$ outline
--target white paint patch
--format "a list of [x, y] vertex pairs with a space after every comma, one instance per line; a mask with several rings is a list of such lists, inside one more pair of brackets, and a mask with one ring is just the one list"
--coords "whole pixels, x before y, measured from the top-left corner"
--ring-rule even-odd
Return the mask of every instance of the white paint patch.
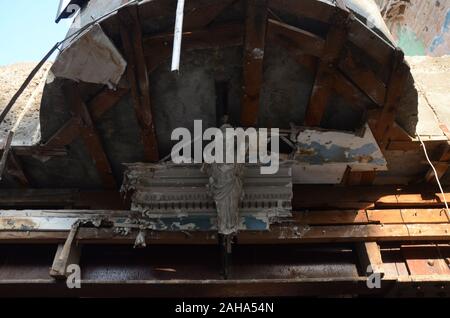
[[68, 46], [60, 55], [53, 65], [52, 70], [54, 76], [83, 82], [108, 85], [111, 88], [116, 87], [126, 69], [127, 63], [113, 43], [103, 31], [99, 24], [96, 24]]

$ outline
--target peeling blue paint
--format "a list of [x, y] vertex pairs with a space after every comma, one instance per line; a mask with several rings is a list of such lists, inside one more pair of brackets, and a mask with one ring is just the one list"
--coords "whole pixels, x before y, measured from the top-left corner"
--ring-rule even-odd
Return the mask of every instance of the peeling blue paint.
[[444, 44], [445, 40], [444, 38], [447, 32], [448, 33], [450, 29], [450, 9], [447, 13], [446, 18], [443, 25], [440, 33], [434, 38], [430, 47], [430, 52], [434, 52], [440, 45]]
[[262, 221], [262, 220], [252, 216], [248, 216], [250, 217], [245, 217], [245, 219], [244, 224], [247, 230], [259, 231], [263, 231], [268, 230], [269, 226], [266, 222]]
[[359, 162], [359, 157], [369, 157], [368, 163], [380, 165], [385, 164], [385, 160], [378, 158], [370, 158], [377, 151], [377, 147], [373, 144], [368, 144], [356, 149], [352, 149], [335, 145], [327, 146], [320, 144], [317, 142], [313, 142], [310, 144], [306, 144], [300, 143], [299, 145], [303, 152], [301, 155], [302, 160], [312, 165], [322, 165], [328, 163], [350, 163]]
[[[206, 215], [200, 215], [202, 216], [197, 216], [178, 218], [173, 217], [169, 218], [147, 219], [152, 225], [153, 229], [157, 231], [213, 231], [217, 230], [217, 218]], [[241, 223], [244, 227], [239, 230], [258, 231], [266, 231], [270, 228], [270, 224], [261, 219], [254, 216], [246, 216], [241, 218]]]

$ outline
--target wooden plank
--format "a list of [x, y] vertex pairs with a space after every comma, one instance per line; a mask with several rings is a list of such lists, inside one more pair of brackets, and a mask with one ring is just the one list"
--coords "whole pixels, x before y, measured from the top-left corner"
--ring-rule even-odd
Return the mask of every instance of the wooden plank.
[[448, 223], [449, 220], [444, 210], [440, 209], [392, 209], [388, 210], [368, 210], [367, 214], [369, 222], [377, 222], [383, 224], [411, 224], [420, 223], [424, 224], [433, 223], [439, 224], [440, 223]]
[[159, 152], [152, 112], [150, 92], [148, 72], [143, 46], [142, 37], [142, 33], [137, 4], [120, 10], [119, 14], [122, 24], [120, 28], [123, 48], [128, 63], [127, 70], [127, 76], [133, 98], [136, 116], [141, 129], [141, 136], [144, 147], [145, 159], [151, 162], [155, 162], [159, 161]]
[[76, 236], [79, 228], [79, 224], [75, 224], [72, 228], [70, 232], [64, 245], [59, 245], [54, 260], [53, 264], [50, 270], [50, 276], [56, 279], [65, 279], [67, 276], [67, 270], [70, 265], [78, 265], [81, 249], [77, 246], [76, 241]]
[[117, 187], [117, 185], [113, 175], [110, 163], [102, 144], [100, 137], [95, 128], [93, 121], [85, 103], [82, 99], [79, 90], [78, 85], [74, 83], [67, 83], [63, 88], [68, 102], [70, 104], [75, 115], [80, 118], [83, 126], [80, 130], [80, 134], [89, 153], [97, 169], [100, 178], [105, 188], [109, 189], [113, 189]]
[[336, 20], [336, 24], [332, 26], [328, 32], [327, 38], [325, 44], [324, 53], [318, 67], [315, 81], [309, 103], [306, 112], [305, 121], [305, 125], [311, 127], [317, 127], [321, 125], [322, 119], [328, 105], [330, 97], [332, 92], [335, 69], [338, 63], [343, 48], [347, 38], [346, 19], [342, 17], [341, 19]]
[[449, 223], [449, 220], [444, 210], [440, 209], [391, 209], [387, 210], [329, 210], [322, 210], [306, 212], [294, 212], [294, 219], [297, 224], [310, 225], [337, 225], [360, 224], [380, 223], [381, 224], [434, 224]]
[[337, 211], [335, 210], [331, 211], [323, 210], [318, 211], [295, 212], [293, 218], [297, 224], [310, 225], [327, 225], [364, 224], [368, 224], [369, 220], [367, 216], [366, 211], [362, 210], [347, 210]]
[[269, 0], [268, 6], [275, 11], [288, 13], [294, 15], [305, 17], [327, 23], [329, 23], [335, 13], [336, 8], [332, 5], [328, 4], [324, 2], [313, 0], [304, 0], [300, 1], [296, 0]]
[[258, 117], [259, 113], [260, 95], [263, 82], [263, 67], [265, 48], [267, 21], [268, 14], [267, 11], [267, 0], [247, 0], [247, 10], [244, 52], [243, 71], [243, 89], [241, 119], [241, 124], [246, 127], [253, 127], [257, 125]]
[[440, 247], [437, 245], [426, 246], [426, 245], [419, 246], [413, 245], [401, 245], [401, 251], [405, 259], [410, 275], [426, 275], [430, 276], [443, 275], [450, 275], [450, 268], [444, 256], [450, 256], [448, 247]]
[[[423, 206], [432, 207], [432, 206], [439, 207], [444, 207], [444, 196], [440, 193], [430, 194], [432, 193], [425, 193], [423, 194], [408, 194], [388, 195], [380, 196], [375, 203], [376, 206], [380, 208], [385, 208], [390, 206], [411, 207]], [[450, 193], [446, 193], [447, 198], [450, 194]]]
[[[367, 209], [375, 207], [379, 209], [411, 207], [412, 208], [444, 208], [443, 195], [429, 188], [420, 186], [414, 187], [370, 186], [357, 186], [349, 188], [345, 187], [321, 185], [294, 185], [293, 210], [312, 209], [331, 209], [335, 208], [344, 209]], [[446, 197], [450, 196], [447, 190]]]

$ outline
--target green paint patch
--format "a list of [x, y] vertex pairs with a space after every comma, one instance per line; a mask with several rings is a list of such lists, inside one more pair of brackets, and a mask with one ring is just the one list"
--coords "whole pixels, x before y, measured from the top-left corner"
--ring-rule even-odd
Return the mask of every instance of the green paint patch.
[[406, 56], [422, 56], [426, 55], [426, 49], [425, 45], [417, 36], [414, 31], [413, 31], [407, 27], [399, 26], [398, 29], [398, 34], [397, 32], [399, 38], [398, 42], [398, 46], [404, 51]]

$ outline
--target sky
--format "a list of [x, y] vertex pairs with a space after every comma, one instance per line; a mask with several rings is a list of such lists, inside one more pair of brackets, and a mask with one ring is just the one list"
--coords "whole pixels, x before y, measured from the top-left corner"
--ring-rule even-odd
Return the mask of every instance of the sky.
[[58, 24], [54, 23], [59, 4], [59, 0], [1, 0], [0, 17], [0, 65], [5, 65], [22, 62], [40, 61], [53, 46], [57, 42], [64, 38], [69, 28], [69, 20], [63, 20]]

